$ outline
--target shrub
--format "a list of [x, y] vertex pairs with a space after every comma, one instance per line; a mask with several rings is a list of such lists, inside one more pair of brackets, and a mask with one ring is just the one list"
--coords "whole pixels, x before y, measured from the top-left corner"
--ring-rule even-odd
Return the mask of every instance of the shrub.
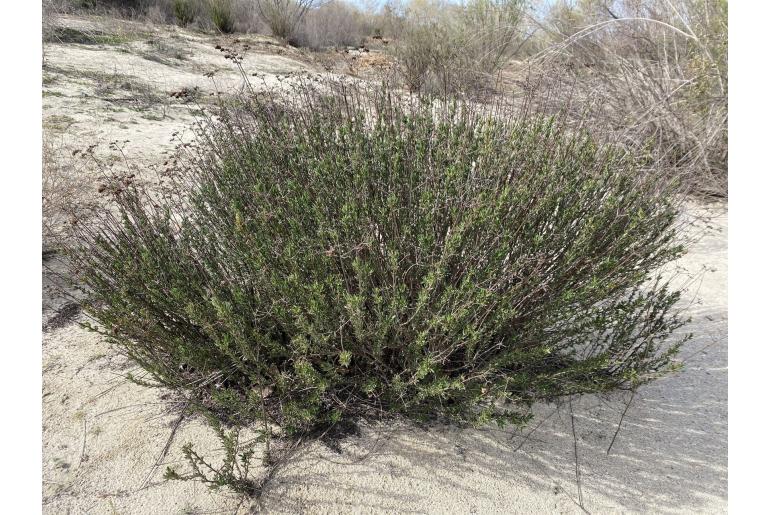
[[[59, 6], [52, 0], [44, 0], [42, 4], [42, 35], [43, 41], [48, 41], [52, 40], [57, 28], [55, 18], [59, 11]], [[45, 53], [45, 46], [44, 51]]]
[[256, 8], [260, 16], [270, 29], [273, 35], [282, 39], [289, 40], [295, 35], [295, 31], [297, 27], [303, 19], [309, 9], [314, 6], [317, 0], [256, 0]]
[[110, 9], [115, 9], [126, 14], [136, 14], [143, 6], [142, 0], [74, 0], [72, 3], [76, 8], [91, 9], [102, 7]]
[[422, 90], [443, 92], [471, 92], [490, 83], [492, 79], [512, 57], [518, 37], [518, 26], [522, 13], [522, 2], [518, 0], [473, 0], [461, 6], [445, 6], [438, 3], [430, 3], [407, 9], [400, 27], [398, 43], [395, 49], [406, 85], [413, 91]]
[[462, 12], [462, 21], [466, 29], [466, 36], [465, 45], [473, 56], [475, 67], [482, 74], [491, 75], [500, 70], [513, 55], [519, 34], [519, 26], [523, 13], [523, 0], [471, 0], [465, 4], [465, 8]]
[[401, 75], [408, 89], [415, 92], [422, 91], [448, 93], [462, 88], [468, 81], [468, 69], [460, 64], [461, 44], [457, 33], [452, 31], [447, 24], [434, 21], [426, 23], [405, 24], [401, 39], [395, 49]]
[[[555, 4], [543, 24], [550, 45], [531, 63], [543, 70], [544, 81], [552, 91], [560, 83], [569, 91], [560, 96], [581, 97], [579, 117], [591, 116], [596, 126], [609, 126], [617, 128], [609, 137], [616, 140], [618, 135], [634, 144], [642, 140], [652, 140], [650, 151], [675, 174], [685, 177], [694, 193], [710, 197], [727, 196], [728, 116], [727, 31], [727, 2], [723, 0], [679, 0], [673, 2], [654, 0], [634, 1], [624, 0], [612, 3], [611, 9], [600, 6]], [[589, 105], [594, 107], [587, 113], [584, 108]]]
[[340, 1], [333, 0], [324, 4], [316, 9], [311, 9], [299, 24], [292, 40], [299, 46], [319, 49], [331, 47], [360, 46], [366, 36], [366, 21], [363, 14], [357, 8]]
[[261, 435], [245, 445], [239, 442], [240, 434], [237, 428], [229, 430], [225, 429], [220, 421], [213, 417], [209, 417], [210, 424], [215, 431], [222, 445], [224, 452], [224, 458], [221, 465], [216, 468], [195, 451], [191, 442], [184, 445], [181, 451], [190, 469], [189, 474], [180, 474], [174, 467], [168, 466], [164, 475], [165, 480], [190, 480], [200, 482], [215, 490], [226, 486], [237, 493], [251, 495], [259, 493], [259, 484], [249, 477], [249, 471], [257, 442], [266, 441]]
[[168, 189], [159, 194], [124, 181], [114, 184], [116, 210], [103, 210], [98, 226], [78, 225], [79, 246], [70, 247], [71, 266], [88, 297], [83, 306], [98, 330], [140, 364], [158, 384], [184, 392], [199, 409], [229, 424], [242, 425], [259, 418], [294, 436], [358, 417], [400, 416], [415, 420], [447, 420], [461, 424], [524, 423], [532, 403], [574, 394], [632, 387], [670, 369], [678, 344], [667, 339], [682, 324], [673, 307], [678, 297], [657, 275], [657, 268], [682, 254], [675, 237], [677, 214], [676, 187], [651, 172], [641, 174], [633, 157], [596, 144], [582, 132], [566, 131], [556, 119], [522, 118], [502, 104], [487, 109], [459, 101], [406, 97], [332, 82], [313, 87], [303, 82], [286, 92], [229, 102], [202, 129], [197, 147], [188, 152]]
[[235, 22], [233, 12], [233, 6], [231, 0], [209, 0], [209, 9], [212, 22], [217, 30], [223, 33], [228, 34], [233, 32]]
[[43, 138], [42, 183], [42, 232], [43, 252], [56, 251], [67, 234], [66, 226], [84, 221], [97, 206], [94, 193], [98, 186], [95, 182], [98, 177], [88, 167], [79, 150], [74, 151], [64, 143], [63, 139], [46, 131]]
[[194, 21], [195, 15], [195, 7], [192, 0], [173, 0], [173, 12], [178, 24], [184, 28]]

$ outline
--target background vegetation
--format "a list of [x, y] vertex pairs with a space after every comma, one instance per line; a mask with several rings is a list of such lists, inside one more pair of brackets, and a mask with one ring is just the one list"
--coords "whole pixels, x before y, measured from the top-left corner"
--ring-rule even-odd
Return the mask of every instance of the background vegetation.
[[470, 0], [460, 4], [434, 0], [386, 3], [382, 8], [361, 8], [339, 0], [129, 0], [45, 0], [46, 12], [103, 12], [224, 32], [260, 32], [275, 35], [288, 43], [321, 52], [325, 49], [374, 46], [395, 57], [398, 81], [409, 90], [447, 94], [456, 93], [479, 97], [514, 91], [523, 93], [537, 86], [549, 102], [540, 108], [554, 113], [567, 109], [577, 121], [588, 115], [608, 133], [594, 135], [601, 140], [648, 141], [650, 153], [673, 174], [685, 178], [695, 194], [707, 197], [727, 196], [727, 0], [578, 0], [529, 5], [519, 0]]

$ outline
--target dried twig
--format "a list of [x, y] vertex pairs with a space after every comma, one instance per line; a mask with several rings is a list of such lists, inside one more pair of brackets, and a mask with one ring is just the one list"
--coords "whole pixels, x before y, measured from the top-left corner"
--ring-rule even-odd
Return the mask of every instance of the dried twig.
[[157, 458], [150, 471], [140, 486], [139, 490], [145, 489], [149, 484], [151, 478], [167, 454], [178, 430], [187, 413], [190, 402], [188, 401], [177, 418], [174, 424], [167, 440], [161, 452]]
[[631, 390], [631, 395], [622, 413], [616, 430], [610, 444], [607, 449], [606, 453], [609, 455], [612, 447], [616, 439], [621, 428], [622, 423], [631, 404], [633, 400], [637, 390], [635, 388]]
[[[525, 435], [523, 439], [519, 444], [514, 450], [513, 452], [519, 451], [529, 440], [532, 434], [537, 430], [558, 411], [558, 407], [553, 409], [550, 414], [539, 422]], [[513, 434], [511, 438], [513, 438]]]
[[578, 495], [578, 504], [583, 510], [587, 512], [584, 507], [583, 502], [583, 498], [581, 482], [581, 476], [579, 462], [578, 445], [575, 427], [575, 419], [572, 404], [572, 399], [570, 396], [569, 402], [571, 421], [571, 426], [573, 438], [575, 463], [575, 470]]
[[78, 463], [78, 469], [82, 463], [84, 459], [86, 447], [87, 437], [87, 422], [85, 417], [83, 417], [83, 439], [81, 451]]

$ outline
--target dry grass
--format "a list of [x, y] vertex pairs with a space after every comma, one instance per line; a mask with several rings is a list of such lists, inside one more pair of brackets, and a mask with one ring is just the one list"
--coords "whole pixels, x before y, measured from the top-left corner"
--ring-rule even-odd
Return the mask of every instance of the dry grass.
[[267, 25], [274, 36], [286, 40], [292, 40], [296, 33], [298, 27], [310, 9], [319, 3], [318, 0], [255, 0], [254, 6], [260, 17]]
[[[594, 127], [607, 132], [607, 137], [622, 143], [648, 142], [650, 154], [658, 165], [666, 167], [689, 183], [693, 192], [704, 197], [723, 197], [727, 195], [727, 3], [720, 0], [665, 2], [648, 0], [642, 3], [620, 2], [602, 13], [566, 11], [564, 5], [557, 5], [556, 11], [543, 27], [552, 43], [528, 62], [528, 73], [552, 93], [550, 99], [555, 110], [570, 109], [577, 116], [590, 118]], [[557, 99], [568, 98], [569, 104]]]
[[43, 252], [56, 250], [67, 236], [69, 226], [82, 222], [89, 217], [92, 210], [96, 205], [97, 193], [95, 183], [96, 174], [89, 171], [88, 163], [80, 150], [72, 150], [59, 135], [54, 134], [45, 130], [43, 142], [42, 181], [42, 218]]

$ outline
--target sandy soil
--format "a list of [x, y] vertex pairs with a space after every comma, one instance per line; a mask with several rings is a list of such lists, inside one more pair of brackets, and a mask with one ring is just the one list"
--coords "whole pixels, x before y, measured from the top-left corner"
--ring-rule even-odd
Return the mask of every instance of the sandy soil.
[[[124, 377], [134, 367], [98, 337], [79, 328], [77, 310], [50, 295], [51, 272], [44, 269], [43, 314], [43, 508], [45, 513], [109, 513], [132, 514], [233, 513], [573, 513], [588, 512], [721, 513], [727, 510], [727, 220], [725, 211], [714, 211], [712, 226], [678, 264], [700, 279], [689, 286], [683, 306], [694, 320], [689, 328], [696, 336], [683, 348], [684, 371], [639, 389], [609, 456], [606, 452], [625, 406], [623, 397], [611, 400], [586, 396], [572, 403], [577, 449], [577, 481], [573, 421], [568, 405], [538, 407], [536, 420], [524, 431], [434, 429], [422, 432], [408, 427], [364, 428], [361, 437], [344, 441], [341, 455], [321, 446], [313, 446], [281, 472], [260, 503], [245, 502], [226, 492], [213, 492], [198, 483], [162, 481], [166, 465], [183, 465], [179, 447], [191, 440], [204, 456], [219, 456], [219, 442], [200, 420], [182, 420], [166, 455], [164, 450], [179, 418], [167, 393], [131, 384]], [[194, 114], [190, 105], [172, 100], [167, 106], [113, 101], [135, 90], [119, 88], [106, 92], [99, 81], [114, 71], [151, 84], [153, 92], [196, 87], [211, 92], [211, 79], [201, 75], [213, 67], [220, 87], [239, 88], [238, 76], [223, 62], [210, 37], [185, 31], [166, 32], [141, 26], [155, 37], [176, 41], [187, 57], [161, 63], [140, 56], [146, 36], [116, 45], [47, 44], [43, 72], [52, 75], [44, 90], [44, 123], [76, 145], [114, 139], [131, 140], [124, 151], [134, 159], [158, 162], [172, 147], [171, 134], [188, 126]], [[250, 53], [245, 66], [269, 74], [310, 68], [300, 57], [283, 48], [284, 56], [264, 51]], [[75, 18], [64, 21], [72, 25], [96, 23]], [[55, 260], [47, 262], [46, 269], [57, 269]], [[706, 208], [693, 206], [693, 212], [703, 213]]]
[[56, 21], [61, 31], [82, 31], [84, 40], [108, 41], [104, 43], [51, 42], [44, 45], [43, 68], [43, 126], [48, 134], [59, 134], [76, 150], [98, 142], [104, 154], [109, 155], [108, 143], [120, 141], [123, 151], [134, 161], [157, 162], [174, 147], [173, 133], [188, 131], [200, 104], [205, 105], [215, 92], [231, 93], [243, 87], [243, 80], [236, 67], [226, 60], [217, 45], [240, 49], [249, 44], [242, 66], [252, 81], [259, 82], [262, 76], [273, 82], [290, 73], [319, 71], [302, 53], [290, 47], [277, 45], [272, 39], [256, 36], [214, 36], [172, 27], [161, 27], [101, 18], [62, 17]]

